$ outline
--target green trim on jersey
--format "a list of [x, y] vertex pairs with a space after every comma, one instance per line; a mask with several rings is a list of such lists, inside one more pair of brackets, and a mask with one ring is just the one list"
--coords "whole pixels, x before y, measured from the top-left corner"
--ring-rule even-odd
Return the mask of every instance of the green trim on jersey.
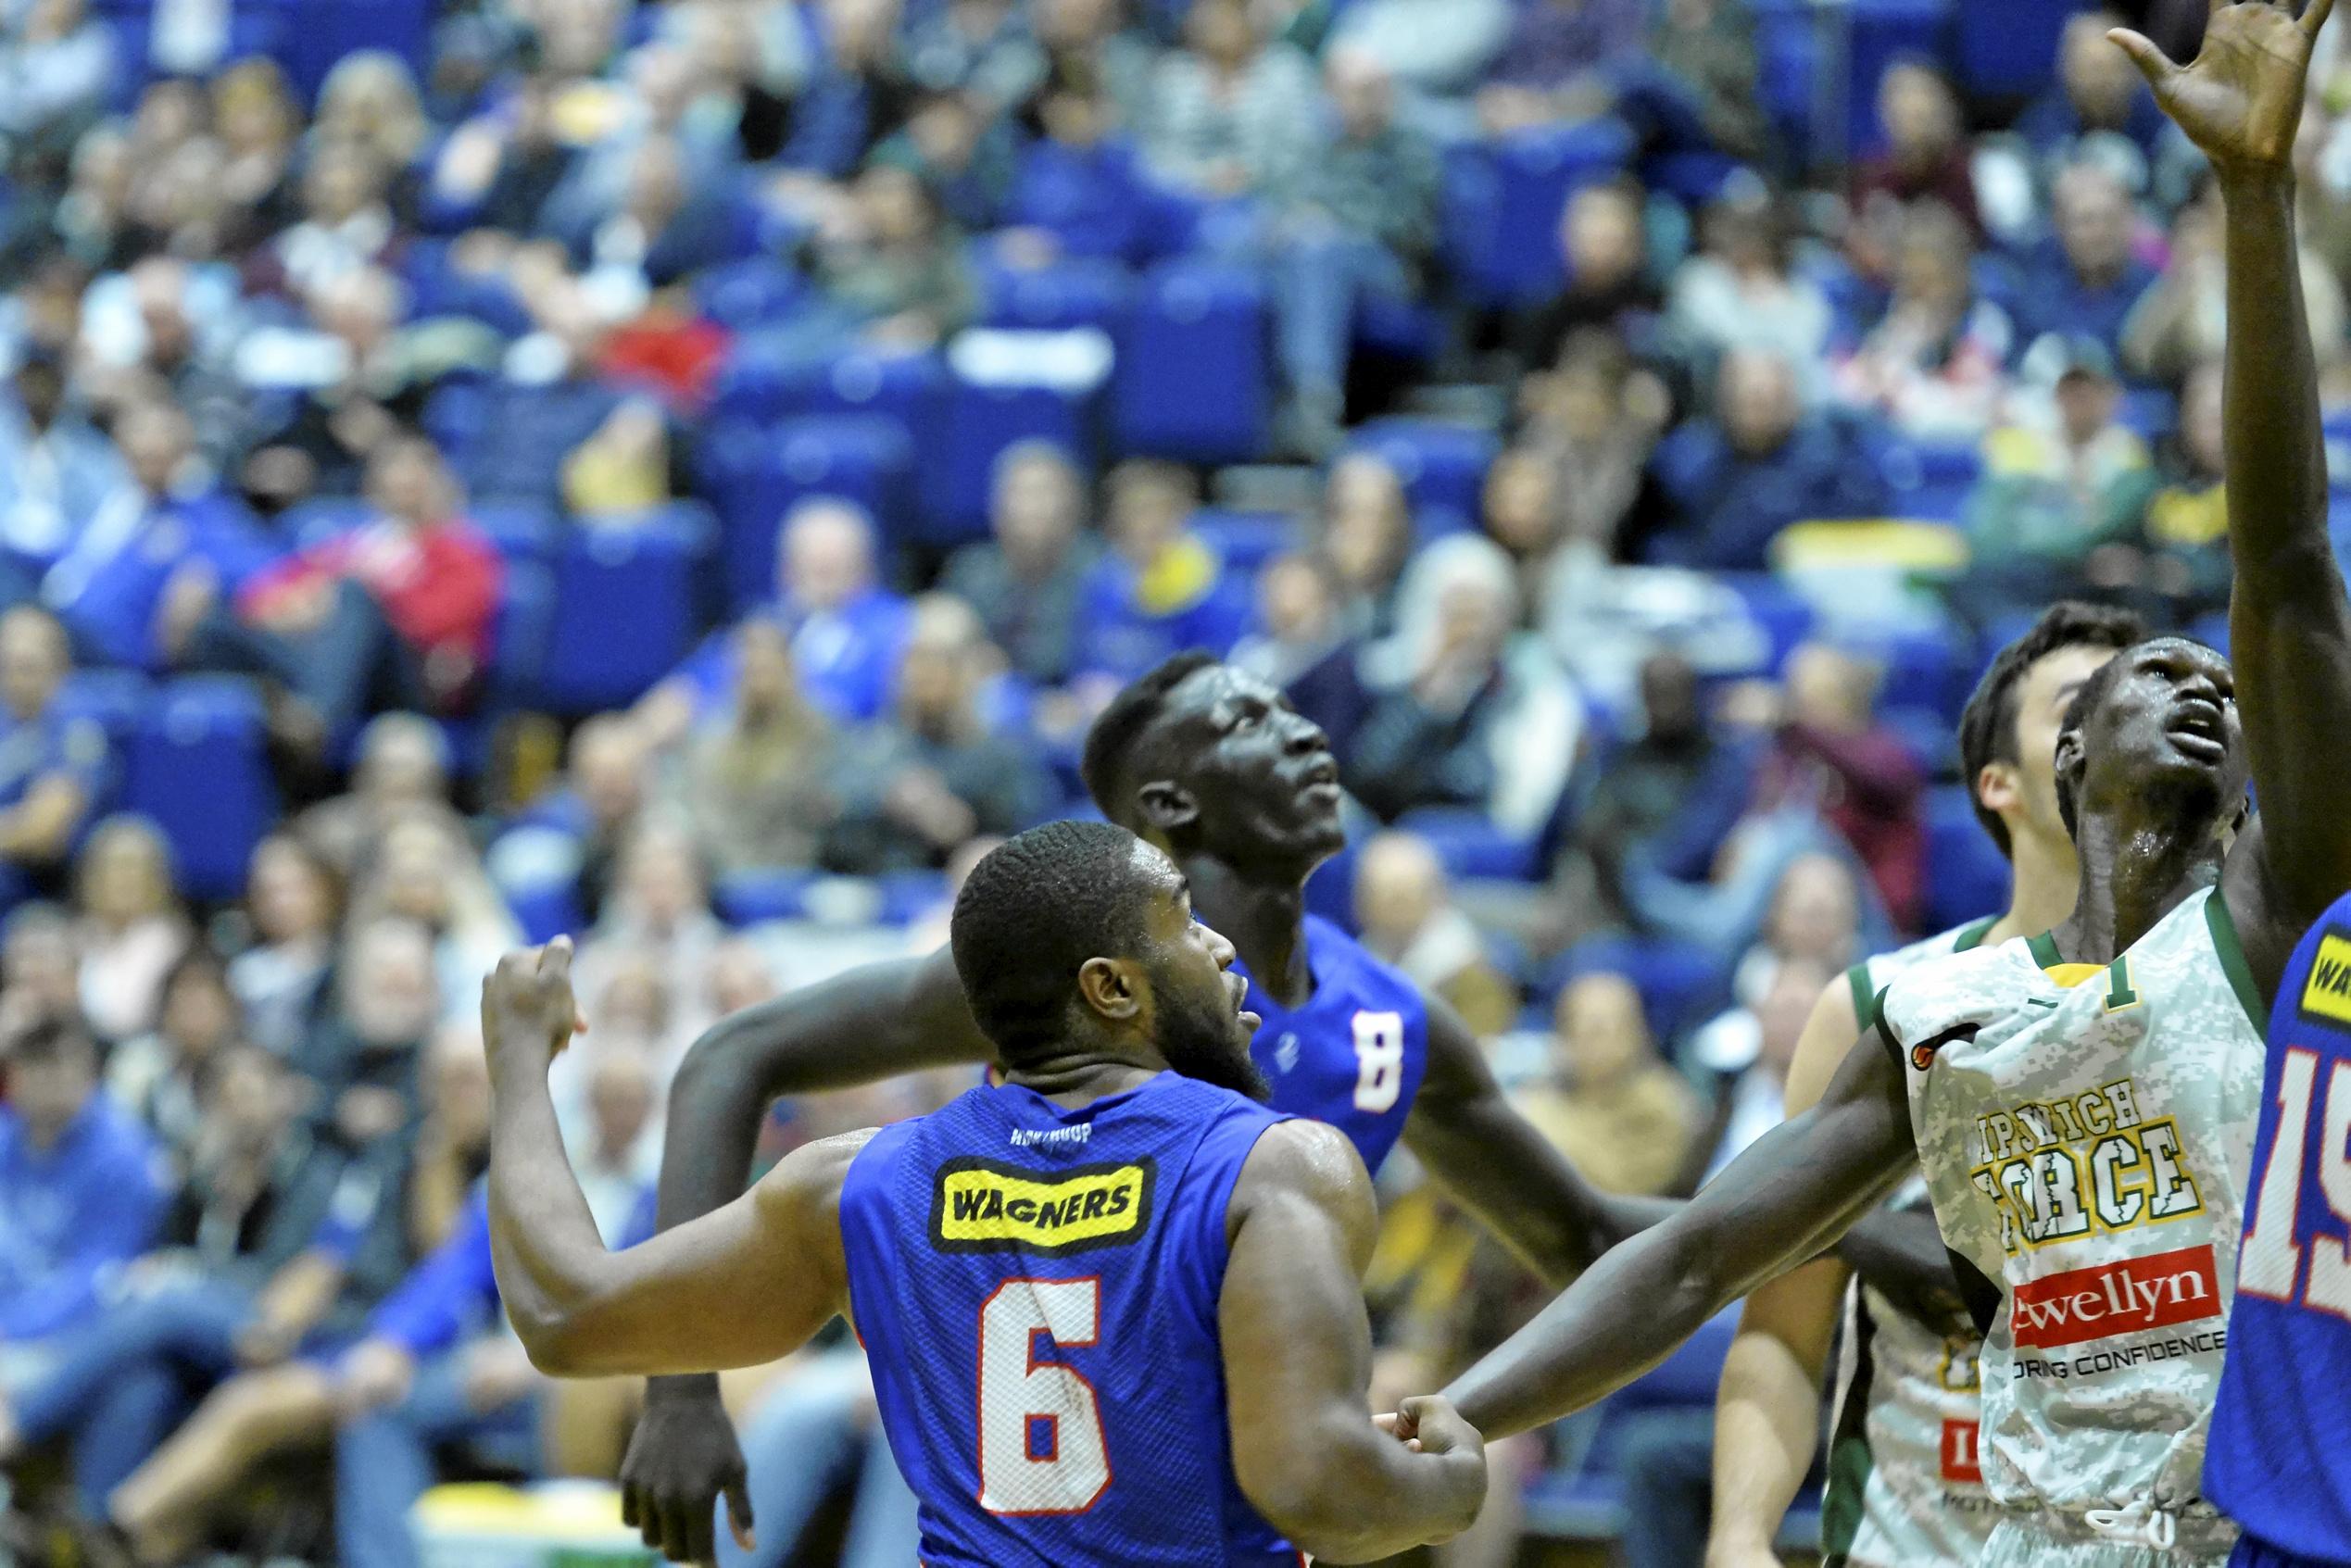
[[[1869, 960], [1848, 968], [1845, 973], [1856, 1020], [1865, 1033], [1874, 1022], [1874, 1005], [1883, 992], [1870, 985]], [[2003, 916], [1990, 915], [1955, 929], [1950, 954], [1968, 953], [1979, 947]]]
[[1873, 1399], [1875, 1324], [1865, 1301], [1856, 1304], [1854, 1318], [1857, 1341], [1854, 1380], [1840, 1409], [1836, 1431], [1832, 1434], [1820, 1514], [1821, 1568], [1843, 1568], [1867, 1516], [1866, 1493], [1876, 1463], [1867, 1431], [1867, 1417]]
[[2036, 965], [2044, 971], [2065, 965], [2066, 961], [2055, 941], [2053, 933], [2045, 931], [2029, 939], [2029, 947]]
[[2216, 952], [2232, 987], [2257, 1033], [2266, 1037], [2268, 1029], [2267, 1010], [2261, 1000], [2232, 915], [2220, 889], [2216, 887], [2207, 897], [2205, 911]]

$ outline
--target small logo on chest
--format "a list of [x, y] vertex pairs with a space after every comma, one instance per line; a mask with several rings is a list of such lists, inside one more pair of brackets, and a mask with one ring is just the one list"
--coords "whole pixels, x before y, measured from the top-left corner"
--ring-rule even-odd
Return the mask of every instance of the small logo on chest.
[[1288, 1073], [1295, 1068], [1300, 1059], [1301, 1047], [1298, 1035], [1293, 1032], [1285, 1032], [1279, 1036], [1274, 1055], [1275, 1064], [1278, 1072]]

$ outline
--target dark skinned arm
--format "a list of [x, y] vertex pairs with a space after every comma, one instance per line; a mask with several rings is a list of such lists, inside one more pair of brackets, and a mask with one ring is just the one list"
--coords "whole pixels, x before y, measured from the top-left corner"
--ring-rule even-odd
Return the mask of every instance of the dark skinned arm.
[[1524, 1329], [1458, 1378], [1445, 1393], [1471, 1424], [1490, 1436], [1524, 1431], [1587, 1406], [1653, 1368], [1716, 1312], [1789, 1267], [1817, 1255], [1891, 1189], [1916, 1160], [1905, 1088], [1885, 1044], [1874, 1032], [1853, 1047], [1821, 1102], [1758, 1140], [1676, 1215], [1611, 1251]]
[[2298, 21], [2284, 6], [2244, 3], [2214, 10], [2197, 59], [2182, 69], [2135, 32], [2113, 35], [2147, 77], [2162, 107], [2212, 162], [2224, 200], [2227, 285], [2224, 451], [2233, 585], [2230, 633], [2243, 728], [2262, 810], [2260, 830], [2242, 837], [2222, 883], [2264, 992], [2272, 992], [2294, 940], [2351, 882], [2351, 824], [2341, 809], [2341, 782], [2351, 768], [2351, 608], [2326, 528], [2328, 486], [2316, 372], [2295, 242], [2293, 155], [2311, 49], [2333, 0], [2315, 0]]
[[[926, 958], [869, 965], [732, 1015], [711, 1026], [691, 1047], [672, 1084], [656, 1223], [664, 1231], [717, 1210], [743, 1193], [765, 1110], [777, 1098], [853, 1086], [939, 1065], [987, 1060], [992, 1051], [971, 1018], [949, 952], [943, 949]], [[671, 1562], [710, 1563], [714, 1558], [715, 1501], [723, 1494], [738, 1530], [752, 1524], [742, 1455], [713, 1376], [654, 1378], [622, 1468], [623, 1519]]]
[[1262, 1136], [1235, 1185], [1227, 1214], [1231, 1248], [1219, 1302], [1219, 1321], [1235, 1476], [1252, 1505], [1296, 1546], [1322, 1562], [1366, 1562], [1452, 1537], [1470, 1524], [1486, 1496], [1482, 1442], [1441, 1400], [1414, 1403], [1417, 1448], [1378, 1429], [1367, 1410], [1373, 1343], [1360, 1283], [1373, 1248], [1377, 1223], [1368, 1176], [1352, 1143], [1326, 1124], [1301, 1120], [1276, 1124]]
[[1549, 1286], [1564, 1286], [1617, 1242], [1659, 1222], [1678, 1207], [1665, 1200], [1616, 1197], [1601, 1193], [1509, 1101], [1496, 1082], [1475, 1034], [1451, 1007], [1424, 993], [1428, 1013], [1427, 1070], [1404, 1132], [1404, 1141], [1442, 1188], [1476, 1216]]

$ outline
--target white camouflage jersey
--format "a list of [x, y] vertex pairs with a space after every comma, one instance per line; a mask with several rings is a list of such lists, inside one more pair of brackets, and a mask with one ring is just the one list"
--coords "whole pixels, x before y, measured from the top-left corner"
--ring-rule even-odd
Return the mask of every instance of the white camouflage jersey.
[[2198, 1494], [2206, 1435], [2220, 1372], [2242, 1219], [2242, 1186], [2259, 1107], [2264, 1055], [2260, 1004], [2224, 901], [2208, 889], [2190, 897], [2107, 967], [2063, 964], [2046, 935], [1952, 957], [1899, 976], [1880, 1000], [1885, 1033], [1900, 1054], [1923, 1167], [1944, 1239], [2000, 1289], [1982, 1353], [1983, 1474], [2003, 1509], [2043, 1512], [2043, 1529], [2062, 1537], [2091, 1538], [2157, 1528], [2194, 1556], [2224, 1551], [2234, 1532]]
[[[1821, 1532], [1823, 1568], [1934, 1568], [1975, 1562], [1997, 1517], [1978, 1468], [1980, 1336], [1970, 1332], [1949, 1334], [1920, 1322], [1856, 1278], [1846, 1291]], [[1922, 963], [1974, 949], [1998, 919], [1989, 917], [1858, 964], [1848, 972], [1858, 1019], [1870, 1018], [1875, 997], [1899, 975]], [[1925, 1181], [1913, 1176], [1889, 1200], [1891, 1207], [1923, 1210], [1930, 1204]]]

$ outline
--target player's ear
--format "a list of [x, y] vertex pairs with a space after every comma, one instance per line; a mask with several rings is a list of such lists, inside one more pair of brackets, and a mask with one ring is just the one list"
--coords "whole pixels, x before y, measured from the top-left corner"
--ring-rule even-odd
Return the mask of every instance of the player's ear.
[[1142, 1005], [1138, 972], [1127, 961], [1095, 956], [1082, 965], [1078, 974], [1078, 988], [1086, 1005], [1100, 1018], [1123, 1022], [1135, 1018]]
[[2018, 771], [2014, 765], [2003, 762], [1990, 762], [1980, 770], [1975, 781], [1975, 791], [1978, 801], [1987, 809], [1996, 814], [2023, 809], [2024, 793]]
[[1157, 780], [1140, 785], [1137, 797], [1142, 820], [1153, 831], [1163, 835], [1174, 834], [1190, 826], [1199, 817], [1198, 804], [1191, 793], [1171, 780]]

